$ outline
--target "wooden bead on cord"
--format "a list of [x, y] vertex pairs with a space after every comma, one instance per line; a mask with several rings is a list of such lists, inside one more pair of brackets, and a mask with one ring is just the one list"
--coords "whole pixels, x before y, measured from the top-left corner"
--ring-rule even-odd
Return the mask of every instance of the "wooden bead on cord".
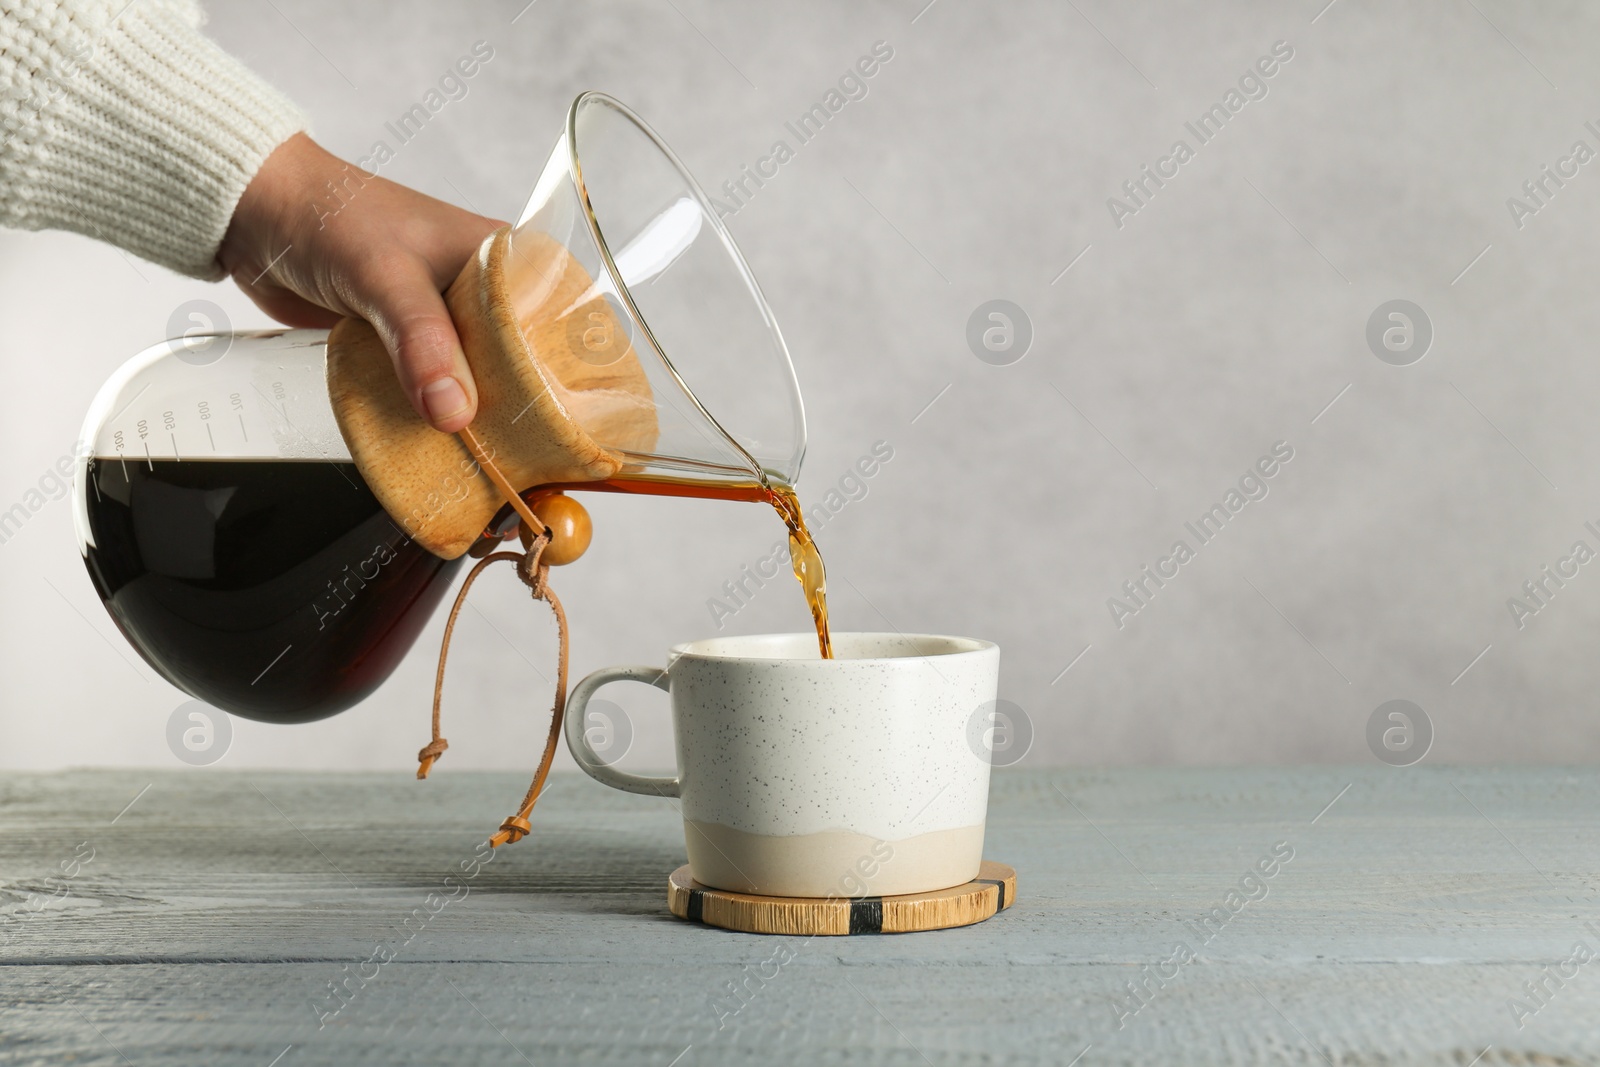
[[[573, 562], [583, 555], [592, 540], [592, 523], [590, 515], [580, 502], [562, 493], [554, 493], [529, 501], [537, 516], [551, 532], [551, 541], [540, 557], [540, 563], [551, 566], [560, 566]], [[535, 533], [523, 523], [519, 533], [524, 548], [530, 547]]]

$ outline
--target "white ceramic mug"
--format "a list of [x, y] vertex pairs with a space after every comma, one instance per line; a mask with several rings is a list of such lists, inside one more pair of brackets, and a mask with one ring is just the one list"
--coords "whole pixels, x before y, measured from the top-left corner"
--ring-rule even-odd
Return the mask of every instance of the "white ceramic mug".
[[[708, 639], [672, 648], [668, 668], [616, 667], [592, 672], [571, 691], [566, 714], [566, 741], [579, 766], [599, 782], [625, 791], [680, 798], [693, 879], [710, 887], [770, 896], [882, 896], [931, 891], [965, 883], [977, 875], [982, 853], [990, 769], [987, 748], [974, 742], [974, 723], [987, 723], [997, 692], [999, 648], [988, 641], [929, 635], [834, 633], [832, 661], [818, 658], [814, 633]], [[671, 693], [678, 776], [648, 778], [602, 763], [584, 735], [586, 705], [601, 686], [621, 679], [652, 684]]]

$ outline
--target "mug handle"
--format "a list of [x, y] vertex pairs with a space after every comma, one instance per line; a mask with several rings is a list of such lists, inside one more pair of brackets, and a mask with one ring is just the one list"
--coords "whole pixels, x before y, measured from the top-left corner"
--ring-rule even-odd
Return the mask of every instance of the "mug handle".
[[680, 778], [637, 775], [616, 768], [602, 761], [594, 752], [586, 736], [584, 725], [587, 704], [599, 688], [613, 681], [632, 680], [652, 685], [664, 691], [670, 691], [668, 671], [653, 667], [634, 666], [603, 668], [588, 675], [572, 690], [567, 702], [564, 731], [569, 750], [577, 763], [588, 775], [602, 784], [627, 792], [673, 798], [679, 797]]

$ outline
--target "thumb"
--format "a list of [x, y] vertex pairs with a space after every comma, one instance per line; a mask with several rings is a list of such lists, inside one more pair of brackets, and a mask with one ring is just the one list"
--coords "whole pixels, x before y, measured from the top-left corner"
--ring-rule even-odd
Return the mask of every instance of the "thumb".
[[438, 431], [452, 433], [468, 425], [476, 414], [477, 394], [472, 375], [448, 309], [425, 266], [415, 262], [407, 268], [385, 271], [382, 283], [367, 295], [362, 313], [377, 331], [393, 361], [397, 377], [416, 411]]

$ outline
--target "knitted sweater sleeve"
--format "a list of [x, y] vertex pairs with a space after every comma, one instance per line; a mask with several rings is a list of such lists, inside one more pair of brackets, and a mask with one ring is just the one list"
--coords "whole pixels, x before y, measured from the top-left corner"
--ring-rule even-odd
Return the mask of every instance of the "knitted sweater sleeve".
[[188, 275], [213, 279], [223, 276], [215, 257], [240, 196], [267, 156], [290, 135], [306, 127], [305, 117], [291, 102], [200, 33], [202, 14], [195, 0], [0, 0], [0, 225], [28, 229], [58, 228], [86, 234]]

